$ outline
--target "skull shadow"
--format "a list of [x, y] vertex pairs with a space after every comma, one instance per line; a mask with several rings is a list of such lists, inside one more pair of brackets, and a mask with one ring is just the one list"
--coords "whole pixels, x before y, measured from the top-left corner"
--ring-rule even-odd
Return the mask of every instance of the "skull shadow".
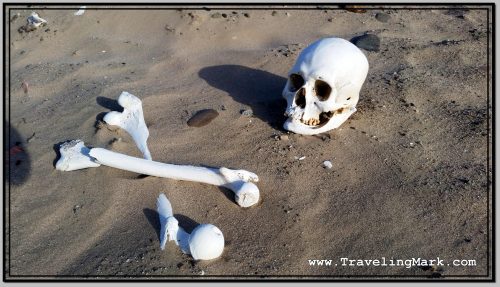
[[282, 130], [282, 125], [285, 120], [284, 113], [286, 106], [286, 102], [282, 97], [282, 91], [286, 83], [287, 79], [283, 77], [264, 71], [237, 65], [220, 65], [202, 68], [199, 72], [199, 76], [207, 82], [211, 86], [226, 92], [236, 101], [242, 104], [250, 106], [253, 111], [254, 116], [269, 124], [272, 128]]

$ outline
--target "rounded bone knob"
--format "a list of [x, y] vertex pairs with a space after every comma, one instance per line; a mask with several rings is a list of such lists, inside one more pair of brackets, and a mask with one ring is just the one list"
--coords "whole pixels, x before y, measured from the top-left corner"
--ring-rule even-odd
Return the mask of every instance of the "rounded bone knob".
[[194, 229], [191, 234], [189, 238], [189, 244], [190, 250], [192, 257], [196, 260], [209, 260], [214, 259], [218, 257], [222, 254], [224, 247], [224, 237], [220, 229], [215, 226], [211, 224], [201, 224]]

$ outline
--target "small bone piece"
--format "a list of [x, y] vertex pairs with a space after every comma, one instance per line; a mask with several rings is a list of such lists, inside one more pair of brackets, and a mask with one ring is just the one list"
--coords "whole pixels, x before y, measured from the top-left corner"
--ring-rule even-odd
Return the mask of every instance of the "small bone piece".
[[213, 168], [182, 165], [176, 165], [157, 162], [125, 155], [100, 148], [92, 148], [89, 152], [80, 139], [61, 145], [61, 158], [56, 165], [56, 169], [63, 171], [69, 171], [82, 168], [99, 166], [100, 164], [137, 173], [179, 180], [199, 182], [220, 186], [230, 189], [235, 193], [235, 200], [241, 207], [249, 207], [255, 204], [259, 201], [260, 195], [259, 188], [252, 182], [258, 182], [258, 176], [251, 172], [243, 170], [234, 170], [223, 167], [219, 168]]
[[211, 224], [203, 224], [199, 225], [193, 230], [191, 234], [187, 233], [183, 228], [179, 226], [177, 219], [175, 219], [170, 202], [164, 194], [160, 194], [157, 200], [157, 206], [160, 222], [160, 246], [163, 251], [168, 240], [173, 240], [180, 247], [182, 252], [186, 254], [191, 254], [195, 260], [209, 260], [217, 258], [223, 253], [224, 247], [224, 237], [220, 229]]
[[122, 113], [114, 111], [109, 112], [104, 116], [104, 120], [107, 124], [119, 126], [130, 134], [140, 151], [142, 152], [145, 159], [152, 160], [151, 155], [147, 146], [147, 140], [149, 136], [149, 132], [145, 123], [143, 113], [141, 100], [135, 96], [125, 91], [118, 97], [118, 103], [125, 109]]
[[47, 21], [39, 16], [36, 12], [32, 12], [30, 16], [27, 19], [28, 24], [28, 28], [35, 29], [39, 27], [40, 25], [48, 23], [47, 22]]

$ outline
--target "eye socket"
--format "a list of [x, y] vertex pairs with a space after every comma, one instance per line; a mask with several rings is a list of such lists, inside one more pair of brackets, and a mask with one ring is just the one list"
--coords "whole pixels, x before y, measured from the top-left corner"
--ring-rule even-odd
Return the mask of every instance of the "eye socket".
[[296, 93], [295, 98], [295, 104], [303, 109], [305, 108], [306, 102], [305, 94], [305, 90], [306, 89], [302, 88]]
[[291, 91], [296, 91], [303, 86], [305, 81], [304, 81], [303, 77], [297, 74], [292, 74], [291, 73], [290, 78], [291, 88], [290, 86]]
[[330, 95], [332, 90], [330, 86], [325, 82], [321, 80], [316, 80], [315, 83], [315, 89], [316, 95], [320, 101], [324, 101], [328, 99]]

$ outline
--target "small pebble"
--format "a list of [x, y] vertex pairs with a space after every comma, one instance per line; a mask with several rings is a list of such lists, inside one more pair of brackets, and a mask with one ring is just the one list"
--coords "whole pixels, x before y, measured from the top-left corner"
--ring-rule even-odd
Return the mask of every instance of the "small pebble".
[[21, 88], [22, 88], [25, 94], [27, 94], [29, 91], [29, 86], [28, 82], [24, 82], [26, 81], [22, 82]]
[[77, 213], [77, 211], [82, 207], [79, 205], [75, 205], [73, 208], [73, 212], [76, 213]]
[[352, 38], [351, 41], [354, 44], [359, 48], [366, 49], [364, 50], [378, 52], [380, 48], [380, 41], [379, 37], [373, 34], [366, 34], [364, 35]]
[[217, 111], [213, 109], [206, 109], [204, 110], [200, 110], [187, 121], [188, 126], [195, 127], [200, 127], [204, 126], [208, 124], [219, 115]]
[[410, 147], [414, 148], [416, 144], [412, 142], [410, 142], [409, 145]]
[[290, 140], [289, 139], [288, 135], [280, 135], [279, 138], [279, 140], [286, 141]]
[[35, 133], [33, 133], [33, 135], [28, 138], [27, 139], [28, 144], [29, 143], [35, 139]]
[[284, 14], [288, 17], [290, 17], [292, 15], [288, 12], [287, 12]]
[[389, 17], [391, 16], [385, 13], [380, 12], [376, 14], [375, 17], [378, 21], [383, 22], [385, 23], [389, 21], [391, 17]]
[[248, 13], [244, 13], [243, 15], [245, 16], [243, 17], [250, 18], [250, 14]]
[[276, 16], [277, 15], [277, 11], [273, 11], [271, 14], [271, 16]]
[[253, 111], [250, 109], [245, 109], [247, 110], [242, 110], [240, 111], [241, 115], [249, 117], [253, 115]]
[[330, 161], [327, 160], [323, 162], [323, 167], [327, 169], [331, 169], [333, 165], [332, 164]]
[[211, 18], [220, 18], [221, 17], [221, 13], [217, 12], [215, 14], [214, 12], [211, 16]]

